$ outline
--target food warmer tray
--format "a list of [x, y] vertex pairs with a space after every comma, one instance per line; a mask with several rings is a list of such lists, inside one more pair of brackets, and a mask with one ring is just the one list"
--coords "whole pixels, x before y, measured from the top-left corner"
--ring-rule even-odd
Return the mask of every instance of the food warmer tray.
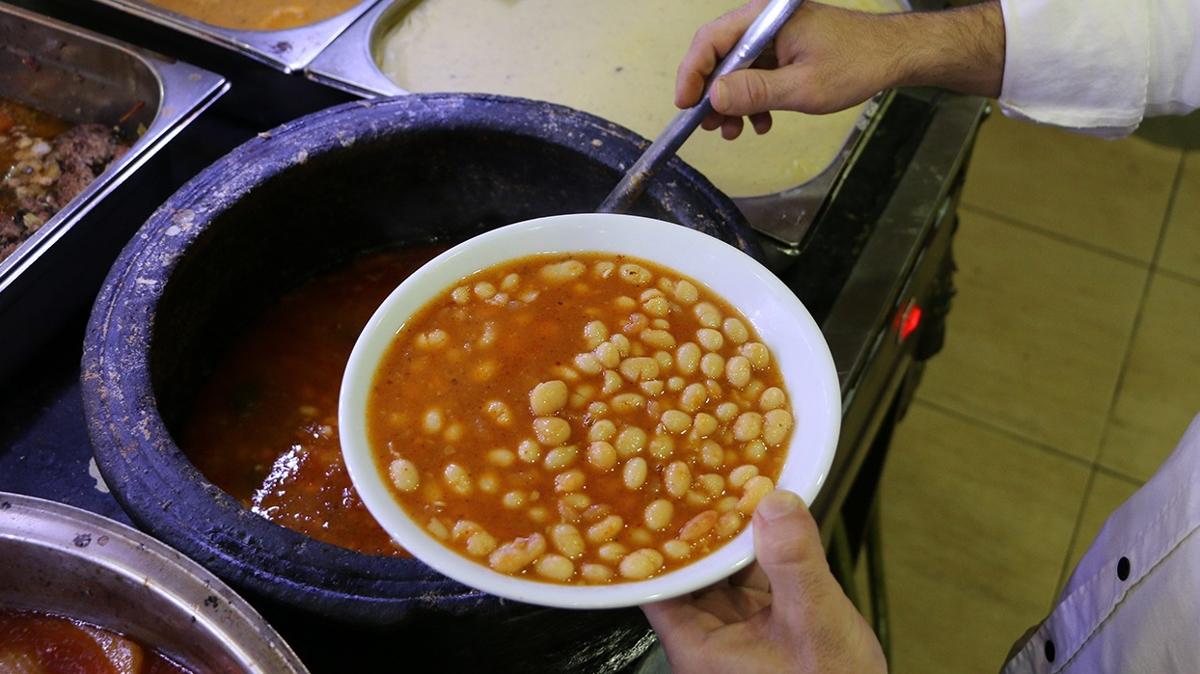
[[[735, 202], [756, 230], [786, 245], [799, 245], [829, 196], [839, 186], [846, 167], [856, 159], [863, 138], [869, 135], [881, 109], [890, 101], [891, 93], [885, 92], [867, 101], [862, 113], [839, 150], [828, 166], [809, 181], [784, 191], [762, 196], [734, 197]], [[396, 95], [410, 93], [396, 84], [381, 71], [374, 56], [378, 42], [394, 24], [398, 16], [417, 0], [382, 1], [366, 12], [305, 68], [305, 74], [313, 80], [358, 96], [369, 97]], [[898, 0], [899, 6], [909, 9], [913, 5], [907, 0]]]
[[73, 122], [99, 122], [119, 126], [125, 136], [138, 138], [129, 150], [0, 263], [0, 376], [22, 360], [38, 342], [52, 334], [93, 295], [108, 262], [157, 201], [169, 194], [174, 185], [164, 184], [163, 168], [152, 160], [229, 88], [224, 78], [203, 70], [0, 2], [0, 95]]
[[376, 0], [364, 0], [345, 12], [315, 23], [288, 29], [269, 31], [240, 30], [211, 25], [190, 17], [163, 9], [143, 0], [93, 0], [172, 29], [231, 50], [286, 73], [292, 73], [303, 68], [358, 18], [375, 4]]

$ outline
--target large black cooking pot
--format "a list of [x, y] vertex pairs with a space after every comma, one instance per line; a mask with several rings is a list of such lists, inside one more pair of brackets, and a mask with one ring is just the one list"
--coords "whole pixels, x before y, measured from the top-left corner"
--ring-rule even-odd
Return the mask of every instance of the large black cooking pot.
[[[154, 213], [116, 262], [95, 305], [85, 343], [82, 390], [98, 464], [113, 493], [138, 524], [263, 602], [265, 612], [311, 626], [317, 619], [326, 638], [342, 624], [376, 629], [403, 623], [404, 629], [390, 629], [384, 645], [473, 642], [456, 662], [481, 662], [499, 668], [497, 649], [527, 668], [613, 669], [651, 642], [637, 610], [582, 613], [514, 605], [455, 583], [417, 561], [369, 556], [319, 542], [258, 517], [200, 475], [173, 441], [194, 396], [237, 332], [282, 294], [316, 273], [369, 249], [437, 241], [452, 243], [506, 223], [546, 215], [593, 210], [646, 143], [628, 130], [583, 113], [539, 102], [481, 95], [412, 95], [340, 106], [293, 121], [244, 144], [191, 180]], [[755, 253], [743, 219], [733, 203], [692, 168], [673, 158], [651, 184], [635, 212], [684, 224]], [[312, 644], [294, 643], [302, 655]]]

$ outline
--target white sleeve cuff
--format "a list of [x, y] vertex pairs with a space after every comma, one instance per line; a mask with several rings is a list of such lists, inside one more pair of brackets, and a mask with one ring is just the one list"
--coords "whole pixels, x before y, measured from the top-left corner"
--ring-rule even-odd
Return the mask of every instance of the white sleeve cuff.
[[1097, 135], [1115, 137], [1133, 132], [1146, 112], [1151, 50], [1147, 7], [1143, 1], [1111, 0], [1068, 1], [1056, 0], [1001, 0], [1006, 32], [1006, 64], [999, 103], [1005, 114], [1023, 119], [1070, 128]]

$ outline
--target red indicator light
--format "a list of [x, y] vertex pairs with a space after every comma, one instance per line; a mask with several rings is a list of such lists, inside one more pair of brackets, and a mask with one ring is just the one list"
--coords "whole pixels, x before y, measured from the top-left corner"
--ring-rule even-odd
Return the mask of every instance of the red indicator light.
[[922, 316], [922, 308], [914, 303], [910, 302], [907, 306], [899, 321], [898, 336], [900, 341], [906, 340], [919, 327]]

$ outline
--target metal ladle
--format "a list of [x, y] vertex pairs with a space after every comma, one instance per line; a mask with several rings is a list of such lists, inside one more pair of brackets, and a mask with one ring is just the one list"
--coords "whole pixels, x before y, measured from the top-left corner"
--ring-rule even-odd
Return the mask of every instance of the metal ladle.
[[600, 212], [622, 213], [627, 211], [643, 192], [649, 179], [660, 165], [676, 152], [713, 109], [709, 97], [713, 85], [720, 77], [751, 65], [773, 39], [778, 31], [802, 4], [805, 0], [771, 0], [750, 25], [739, 41], [720, 63], [707, 82], [699, 103], [680, 112], [628, 170], [598, 208]]

